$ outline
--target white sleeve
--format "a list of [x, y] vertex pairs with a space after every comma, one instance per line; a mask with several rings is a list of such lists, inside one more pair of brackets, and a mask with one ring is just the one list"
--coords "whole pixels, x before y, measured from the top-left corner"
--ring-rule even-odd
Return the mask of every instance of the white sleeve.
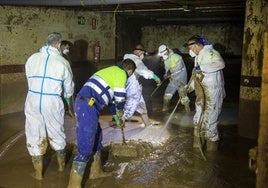
[[152, 71], [147, 68], [139, 57], [133, 54], [125, 54], [123, 58], [124, 59], [129, 59], [133, 60], [136, 66], [136, 68], [135, 72], [139, 75], [145, 78], [146, 79], [152, 79], [154, 74], [153, 71]]
[[131, 118], [136, 110], [138, 105], [139, 104], [142, 93], [140, 92], [142, 91], [138, 81], [136, 78], [137, 77], [133, 74], [132, 76], [128, 78], [126, 89], [126, 102], [124, 108], [124, 117], [127, 119]]
[[69, 63], [66, 59], [65, 61], [65, 79], [63, 84], [64, 88], [64, 97], [70, 98], [73, 94], [74, 93], [74, 89], [73, 74]]
[[138, 74], [146, 79], [152, 79], [154, 74], [153, 71], [149, 70], [143, 63], [140, 59], [141, 63], [139, 63], [136, 69], [136, 71]]

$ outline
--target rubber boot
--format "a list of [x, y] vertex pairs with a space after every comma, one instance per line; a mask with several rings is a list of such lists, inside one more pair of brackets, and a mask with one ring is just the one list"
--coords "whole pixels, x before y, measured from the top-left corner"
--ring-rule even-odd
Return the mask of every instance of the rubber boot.
[[62, 150], [57, 150], [57, 159], [59, 167], [58, 170], [59, 171], [61, 172], [64, 171], [65, 167], [65, 159], [66, 153], [64, 149]]
[[162, 112], [167, 112], [169, 109], [169, 105], [170, 99], [165, 99], [164, 97], [163, 103]]
[[104, 172], [101, 167], [101, 162], [100, 151], [97, 151], [94, 156], [94, 160], [91, 165], [90, 174], [89, 179], [95, 179], [107, 177], [113, 175], [110, 173]]
[[186, 112], [190, 112], [191, 111], [189, 103], [185, 103], [187, 104], [184, 104], [185, 110]]
[[42, 172], [43, 170], [43, 156], [41, 155], [39, 156], [32, 156], [32, 160], [35, 171], [33, 175], [32, 175], [34, 178], [38, 180], [42, 180], [43, 178]]
[[150, 126], [152, 123], [150, 121], [147, 113], [143, 114], [141, 114], [141, 116], [142, 120], [145, 125], [146, 126]]
[[83, 162], [73, 161], [72, 167], [70, 175], [70, 177], [69, 181], [68, 188], [81, 188], [81, 184], [84, 173], [87, 163], [85, 162]]
[[199, 145], [200, 139], [198, 135], [198, 127], [196, 126], [194, 126], [194, 135], [193, 148], [199, 148]]
[[209, 151], [217, 151], [218, 149], [218, 141], [212, 141], [208, 139], [206, 141], [206, 150]]

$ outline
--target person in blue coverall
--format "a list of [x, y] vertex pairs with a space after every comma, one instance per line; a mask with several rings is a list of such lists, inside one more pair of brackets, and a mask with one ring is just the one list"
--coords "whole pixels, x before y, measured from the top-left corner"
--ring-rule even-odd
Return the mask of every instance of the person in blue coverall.
[[100, 70], [90, 77], [78, 93], [75, 100], [75, 108], [74, 110], [78, 121], [77, 134], [77, 153], [74, 158], [70, 175], [68, 188], [81, 187], [81, 183], [86, 166], [90, 158], [91, 153], [95, 152], [93, 162], [91, 165], [90, 175], [90, 179], [94, 179], [111, 175], [102, 171], [101, 168], [100, 152], [102, 148], [102, 130], [99, 123], [99, 116], [100, 112], [105, 106], [109, 106], [112, 113], [116, 120], [118, 126], [124, 126], [123, 112], [124, 104], [125, 104], [126, 92], [125, 88], [126, 86], [127, 78], [133, 74], [136, 68], [135, 63], [130, 59], [126, 59], [121, 62], [120, 66], [111, 66]]

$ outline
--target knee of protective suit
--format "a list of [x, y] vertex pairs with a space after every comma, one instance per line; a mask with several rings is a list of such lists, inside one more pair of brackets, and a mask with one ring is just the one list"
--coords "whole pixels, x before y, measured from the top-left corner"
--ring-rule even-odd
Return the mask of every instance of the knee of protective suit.
[[171, 100], [172, 96], [172, 94], [168, 93], [167, 92], [164, 96], [164, 100], [169, 100], [167, 101]]
[[190, 103], [190, 98], [189, 100], [188, 96], [184, 96], [186, 97], [182, 97], [181, 100], [181, 104], [186, 105]]

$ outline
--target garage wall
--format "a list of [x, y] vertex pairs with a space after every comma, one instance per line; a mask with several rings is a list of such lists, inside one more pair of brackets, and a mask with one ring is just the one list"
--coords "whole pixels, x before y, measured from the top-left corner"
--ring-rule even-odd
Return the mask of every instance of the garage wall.
[[[50, 32], [60, 32], [65, 40], [68, 40], [74, 43], [78, 41], [83, 41], [89, 46], [85, 46], [82, 48], [87, 48], [85, 54], [85, 49], [79, 49], [72, 58], [76, 61], [85, 60], [91, 61], [93, 58], [93, 46], [96, 41], [100, 41], [101, 51], [101, 59], [104, 60], [114, 59], [115, 44], [114, 35], [114, 23], [113, 14], [107, 13], [102, 13], [102, 14], [81, 10], [75, 10], [59, 8], [22, 7], [10, 6], [0, 6], [0, 28], [1, 32], [0, 39], [0, 64], [1, 68], [0, 89], [0, 115], [15, 112], [22, 111], [24, 107], [24, 103], [27, 90], [27, 85], [24, 72], [24, 65], [28, 57], [39, 50], [44, 43], [47, 36]], [[95, 19], [96, 27], [92, 26], [92, 19]], [[83, 51], [83, 58], [81, 55], [80, 51]]]
[[191, 36], [197, 34], [202, 36], [207, 39], [209, 44], [214, 44], [216, 49], [218, 46], [219, 51], [227, 55], [237, 55], [241, 56], [242, 52], [243, 34], [243, 22], [237, 22], [233, 23], [210, 23], [179, 25], [168, 25], [146, 26], [142, 27], [142, 41], [148, 51], [152, 52], [157, 49], [161, 44], [165, 44], [172, 48], [177, 48], [184, 52], [188, 52], [182, 46]]

